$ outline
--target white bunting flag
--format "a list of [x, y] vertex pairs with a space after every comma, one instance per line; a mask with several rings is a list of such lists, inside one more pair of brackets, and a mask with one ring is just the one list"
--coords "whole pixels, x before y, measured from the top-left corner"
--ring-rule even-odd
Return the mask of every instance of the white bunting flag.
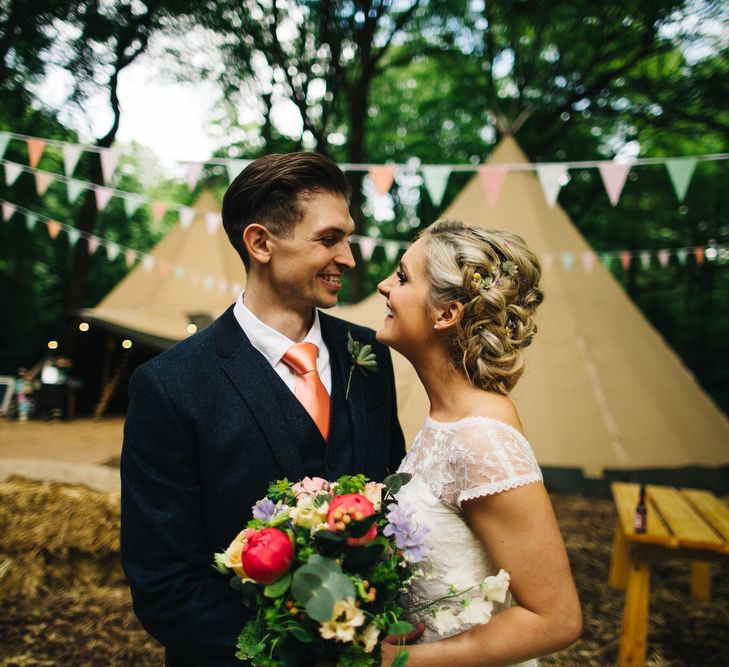
[[88, 185], [81, 181], [74, 179], [69, 179], [66, 183], [68, 203], [73, 204], [77, 200], [81, 193], [88, 189]]
[[631, 167], [631, 163], [621, 163], [613, 161], [605, 161], [598, 163], [598, 169], [604, 184], [607, 193], [612, 206], [616, 206], [619, 200]]
[[536, 168], [539, 180], [549, 207], [554, 207], [562, 186], [568, 182], [569, 178], [567, 166], [563, 164], [538, 164]]
[[434, 206], [439, 207], [446, 189], [448, 180], [451, 173], [451, 166], [424, 166], [422, 169], [424, 181], [428, 194]]
[[198, 182], [202, 173], [203, 163], [197, 162], [188, 162], [186, 165], [186, 179], [189, 191], [193, 191]]
[[358, 242], [359, 246], [361, 255], [364, 262], [369, 262], [372, 256], [374, 249], [378, 243], [374, 238], [366, 236], [358, 236]]
[[231, 286], [230, 291], [233, 296], [237, 296], [241, 293], [243, 289], [242, 284], [238, 282], [234, 282]]
[[62, 148], [64, 167], [64, 172], [67, 177], [71, 177], [77, 165], [83, 150], [82, 146], [74, 144], [64, 144]]
[[130, 194], [124, 196], [124, 208], [127, 218], [131, 218], [143, 202], [144, 198], [140, 196], [136, 195], [128, 195]]
[[107, 242], [106, 245], [107, 258], [111, 261], [115, 260], [118, 255], [120, 251], [120, 246], [115, 242]]
[[93, 187], [98, 211], [103, 211], [106, 207], [109, 201], [113, 195], [113, 190], [105, 187], [95, 185]]
[[215, 278], [213, 276], [207, 275], [203, 278], [203, 286], [205, 290], [210, 291], [213, 287], [215, 282]]
[[142, 260], [142, 264], [144, 271], [149, 272], [151, 271], [153, 267], [155, 262], [154, 258], [150, 255], [145, 255]]
[[4, 132], [0, 132], [0, 159], [3, 158], [11, 137], [8, 133]]
[[74, 228], [67, 228], [68, 241], [71, 247], [74, 247], [80, 238], [81, 233], [78, 229]]
[[12, 203], [4, 201], [2, 203], [2, 216], [4, 221], [7, 222], [11, 219], [14, 214], [16, 210], [16, 205]]
[[232, 182], [244, 168], [250, 164], [252, 160], [231, 159], [226, 162], [226, 168], [229, 182]]
[[109, 183], [113, 175], [119, 160], [119, 155], [116, 149], [110, 148], [102, 148], [99, 155], [100, 159], [103, 179], [105, 184]]
[[206, 222], [207, 230], [210, 235], [214, 235], [222, 221], [222, 217], [220, 213], [214, 212], [206, 212], [204, 217]]
[[48, 172], [42, 171], [36, 171], [34, 174], [35, 181], [37, 194], [40, 196], [44, 195], [48, 188], [55, 180], [54, 175]]
[[96, 251], [101, 243], [101, 239], [96, 236], [92, 235], [87, 238], [87, 242], [88, 246], [87, 249], [89, 255], [93, 255]]
[[384, 246], [387, 259], [391, 263], [396, 261], [401, 249], [401, 245], [396, 241], [387, 241]]
[[4, 167], [5, 175], [5, 179], [6, 185], [10, 186], [14, 184], [20, 174], [23, 170], [22, 166], [16, 163], [6, 161]]
[[182, 229], [186, 229], [190, 226], [194, 219], [195, 215], [195, 210], [192, 208], [183, 206], [178, 209], [179, 213], [179, 218]]
[[38, 221], [38, 216], [34, 213], [30, 212], [26, 212], [26, 226], [28, 230], [32, 231], [37, 223]]

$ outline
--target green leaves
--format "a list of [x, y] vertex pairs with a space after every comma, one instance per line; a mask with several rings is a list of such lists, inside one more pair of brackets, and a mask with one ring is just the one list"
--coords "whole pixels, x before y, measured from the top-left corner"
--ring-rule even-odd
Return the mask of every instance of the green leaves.
[[271, 598], [276, 598], [284, 594], [289, 587], [293, 576], [291, 572], [289, 572], [275, 582], [266, 586], [263, 592], [264, 596]]
[[358, 368], [365, 377], [371, 372], [378, 371], [376, 356], [372, 351], [372, 346], [369, 344], [364, 344], [352, 338], [350, 330], [347, 333], [347, 349], [350, 356], [350, 367], [345, 395], [345, 401], [348, 397], [351, 381], [355, 368]]
[[392, 667], [404, 667], [408, 661], [409, 655], [407, 651], [403, 651], [397, 655], [395, 659], [392, 663]]
[[397, 473], [387, 476], [383, 482], [385, 489], [384, 498], [393, 497], [399, 492], [403, 485], [407, 484], [411, 480], [412, 476], [410, 473]]
[[340, 600], [350, 597], [355, 598], [355, 588], [348, 576], [343, 573], [339, 565], [333, 560], [314, 554], [310, 558], [307, 564], [300, 567], [293, 575], [291, 586], [291, 593], [298, 602], [303, 605], [308, 615], [315, 620], [322, 622], [328, 621], [332, 615], [335, 603]]

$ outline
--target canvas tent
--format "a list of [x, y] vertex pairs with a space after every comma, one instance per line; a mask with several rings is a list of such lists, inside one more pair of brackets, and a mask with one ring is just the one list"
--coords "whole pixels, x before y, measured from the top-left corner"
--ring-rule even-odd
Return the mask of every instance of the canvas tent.
[[[597, 262], [589, 273], [576, 265], [567, 271], [557, 262], [542, 275], [546, 299], [538, 314], [539, 332], [527, 353], [527, 370], [513, 394], [528, 436], [547, 477], [556, 488], [584, 487], [584, 478], [622, 476], [644, 471], [634, 477], [667, 482], [673, 479], [714, 488], [729, 488], [729, 423], [672, 350], [638, 310], [607, 269]], [[198, 201], [199, 216], [186, 230], [177, 225], [151, 253], [156, 261], [186, 268], [183, 278], [171, 270], [162, 276], [157, 265], [147, 272], [141, 263], [96, 307], [83, 314], [98, 324], [162, 348], [189, 335], [186, 328], [195, 314], [219, 315], [235, 299], [233, 294], [245, 281], [241, 262], [230, 246], [222, 228], [209, 235], [203, 213], [220, 209], [211, 194]], [[481, 226], [507, 229], [520, 234], [539, 255], [590, 251], [589, 246], [559, 205], [549, 208], [535, 173], [530, 170], [509, 172], [495, 206], [488, 205], [479, 176], [473, 178], [442, 216]], [[427, 415], [427, 400], [411, 365], [395, 353], [399, 413], [408, 443]], [[377, 329], [384, 316], [384, 300], [376, 293], [358, 304], [334, 310], [337, 315]], [[514, 140], [507, 137], [494, 151], [488, 163], [529, 163]], [[193, 273], [208, 277], [207, 289], [202, 278], [196, 285], [189, 280]]]

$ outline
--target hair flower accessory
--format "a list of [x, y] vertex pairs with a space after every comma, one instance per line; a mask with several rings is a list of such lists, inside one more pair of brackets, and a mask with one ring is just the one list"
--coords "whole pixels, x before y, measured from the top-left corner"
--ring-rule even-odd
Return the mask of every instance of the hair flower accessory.
[[489, 275], [482, 277], [480, 273], [474, 272], [472, 277], [472, 281], [478, 286], [478, 289], [488, 289], [493, 283], [493, 277]]
[[347, 333], [347, 349], [350, 356], [350, 367], [345, 394], [345, 399], [347, 401], [352, 377], [356, 367], [366, 378], [370, 372], [374, 372], [378, 370], [376, 356], [370, 344], [364, 344], [352, 338], [350, 330]]
[[508, 260], [501, 263], [503, 264], [501, 266], [503, 272], [513, 277], [518, 273], [518, 267], [513, 261]]

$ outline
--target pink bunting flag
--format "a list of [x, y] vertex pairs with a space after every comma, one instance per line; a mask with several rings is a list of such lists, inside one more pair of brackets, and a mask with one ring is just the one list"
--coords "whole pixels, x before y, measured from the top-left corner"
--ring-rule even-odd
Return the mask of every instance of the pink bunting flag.
[[496, 204], [501, 189], [508, 172], [506, 168], [495, 166], [483, 166], [477, 169], [484, 189], [487, 201], [492, 206]]
[[581, 256], [583, 267], [586, 273], [591, 273], [594, 267], [596, 261], [596, 257], [594, 253], [590, 252], [583, 252]]
[[53, 220], [49, 220], [47, 224], [48, 232], [51, 239], [56, 239], [61, 229], [61, 225], [60, 222]]
[[93, 255], [96, 251], [101, 243], [101, 239], [99, 237], [92, 235], [87, 238], [87, 250], [89, 255]]
[[9, 202], [3, 201], [2, 204], [2, 216], [4, 221], [7, 222], [11, 219], [14, 214], [16, 210], [16, 205]]
[[377, 243], [375, 239], [371, 237], [365, 236], [360, 236], [357, 241], [359, 245], [362, 258], [364, 262], [369, 262], [372, 256], [375, 246], [376, 248]]
[[102, 148], [100, 151], [100, 160], [103, 179], [105, 184], [108, 184], [115, 170], [119, 160], [118, 152], [112, 148]]
[[35, 181], [37, 194], [40, 196], [44, 195], [50, 185], [54, 182], [55, 178], [53, 174], [47, 172], [41, 171], [36, 171], [34, 174]]
[[632, 258], [632, 253], [629, 251], [624, 251], [620, 253], [620, 259], [624, 269], [627, 271], [630, 267], [631, 262]]
[[186, 166], [186, 177], [188, 188], [191, 192], [195, 187], [200, 178], [202, 171], [203, 163], [197, 162], [188, 162]]
[[660, 249], [657, 254], [658, 260], [660, 264], [663, 268], [667, 267], [669, 262], [670, 256], [670, 252], [666, 249]]
[[30, 137], [27, 140], [27, 146], [29, 165], [34, 168], [37, 166], [43, 153], [46, 143], [41, 139]]
[[137, 257], [137, 253], [131, 249], [127, 249], [124, 254], [125, 261], [126, 267], [131, 267], [135, 262]]
[[602, 178], [605, 188], [612, 206], [616, 206], [620, 198], [626, 180], [631, 168], [630, 163], [626, 164], [613, 161], [606, 161], [598, 163], [598, 169]]
[[548, 252], [542, 256], [542, 263], [544, 267], [545, 271], [551, 270], [554, 261], [554, 257], [552, 253]]
[[167, 210], [167, 203], [158, 201], [153, 201], [151, 204], [152, 218], [154, 223], [159, 223]]
[[369, 168], [369, 174], [373, 181], [380, 196], [386, 195], [389, 191], [394, 180], [395, 172], [395, 168], [388, 165], [374, 165]]
[[109, 201], [113, 195], [113, 191], [109, 188], [94, 185], [93, 187], [98, 211], [103, 211], [106, 207]]
[[189, 280], [192, 286], [198, 286], [200, 282], [200, 276], [199, 272], [195, 271], [192, 271], [189, 275]]
[[705, 255], [705, 248], [700, 246], [694, 247], [694, 253], [695, 259], [697, 264], [701, 265], [704, 263]]
[[227, 291], [228, 287], [229, 284], [227, 280], [223, 278], [219, 278], [221, 279], [218, 279], [217, 286], [220, 293], [224, 293]]
[[158, 264], [158, 268], [160, 276], [167, 276], [171, 270], [171, 266], [169, 262], [165, 260], [160, 260]]

